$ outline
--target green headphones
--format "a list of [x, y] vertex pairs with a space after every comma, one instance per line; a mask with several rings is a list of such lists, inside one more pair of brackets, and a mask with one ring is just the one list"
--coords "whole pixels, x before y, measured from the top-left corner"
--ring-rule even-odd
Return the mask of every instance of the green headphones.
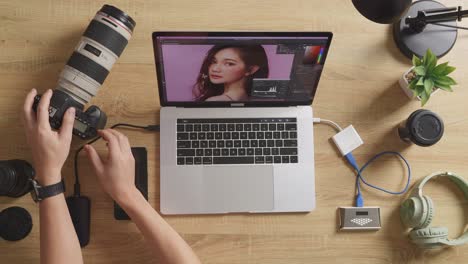
[[461, 177], [449, 172], [439, 172], [430, 175], [421, 180], [417, 187], [413, 190], [408, 199], [404, 201], [400, 208], [401, 219], [404, 225], [412, 229], [409, 234], [411, 241], [419, 246], [423, 248], [433, 248], [445, 245], [455, 246], [456, 245], [460, 245], [468, 242], [468, 231], [458, 238], [451, 240], [448, 239], [448, 229], [445, 227], [429, 227], [434, 215], [434, 206], [432, 200], [427, 196], [422, 194], [422, 189], [426, 182], [435, 177], [447, 177], [459, 187], [463, 192], [468, 201], [468, 186], [466, 181]]

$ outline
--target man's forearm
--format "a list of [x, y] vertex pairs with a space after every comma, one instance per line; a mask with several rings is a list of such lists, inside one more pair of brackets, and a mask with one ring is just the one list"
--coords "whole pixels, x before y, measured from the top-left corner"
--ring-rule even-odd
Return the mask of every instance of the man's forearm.
[[156, 212], [138, 191], [135, 191], [127, 200], [120, 203], [122, 207], [135, 223], [148, 242], [151, 248], [155, 251], [156, 257], [165, 263], [169, 264], [184, 263], [200, 263], [200, 261], [191, 248], [167, 222]]
[[83, 263], [83, 260], [79, 243], [65, 200], [64, 194], [60, 194], [55, 196], [47, 198], [39, 202], [40, 218], [40, 256], [42, 264], [48, 264], [79, 263]]

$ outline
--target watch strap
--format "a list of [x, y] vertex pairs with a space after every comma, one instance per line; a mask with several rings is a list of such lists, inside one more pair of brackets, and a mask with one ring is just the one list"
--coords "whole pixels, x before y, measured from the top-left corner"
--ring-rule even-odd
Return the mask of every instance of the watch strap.
[[65, 185], [63, 179], [61, 181], [55, 184], [50, 185], [46, 186], [42, 186], [42, 187], [38, 189], [38, 192], [40, 200], [43, 200], [49, 197], [51, 197], [62, 193], [65, 192]]

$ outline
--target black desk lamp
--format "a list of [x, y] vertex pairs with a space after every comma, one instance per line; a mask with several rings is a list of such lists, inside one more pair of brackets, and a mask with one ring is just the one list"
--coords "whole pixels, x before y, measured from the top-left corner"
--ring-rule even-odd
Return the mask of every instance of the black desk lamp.
[[405, 56], [411, 59], [413, 54], [419, 57], [423, 57], [427, 49], [431, 49], [434, 54], [438, 57], [442, 57], [451, 50], [457, 38], [457, 29], [468, 29], [464, 27], [460, 27], [456, 25], [456, 20], [460, 21], [464, 17], [468, 17], [468, 10], [463, 10], [459, 7], [448, 8], [438, 2], [430, 0], [425, 0], [417, 1], [411, 4], [411, 0], [352, 0], [353, 4], [360, 13], [367, 18], [375, 22], [385, 24], [393, 23], [393, 34], [396, 45]]

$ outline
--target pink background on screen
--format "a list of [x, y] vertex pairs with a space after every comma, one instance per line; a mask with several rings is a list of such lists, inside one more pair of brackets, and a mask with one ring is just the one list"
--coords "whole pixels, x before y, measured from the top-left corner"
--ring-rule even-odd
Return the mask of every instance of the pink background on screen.
[[[179, 101], [193, 101], [192, 88], [200, 71], [201, 65], [206, 54], [213, 45], [162, 45], [163, 60], [165, 73], [167, 101], [175, 102]], [[266, 52], [268, 58], [269, 68], [269, 79], [289, 79], [294, 54], [276, 54], [277, 45], [262, 45]]]

